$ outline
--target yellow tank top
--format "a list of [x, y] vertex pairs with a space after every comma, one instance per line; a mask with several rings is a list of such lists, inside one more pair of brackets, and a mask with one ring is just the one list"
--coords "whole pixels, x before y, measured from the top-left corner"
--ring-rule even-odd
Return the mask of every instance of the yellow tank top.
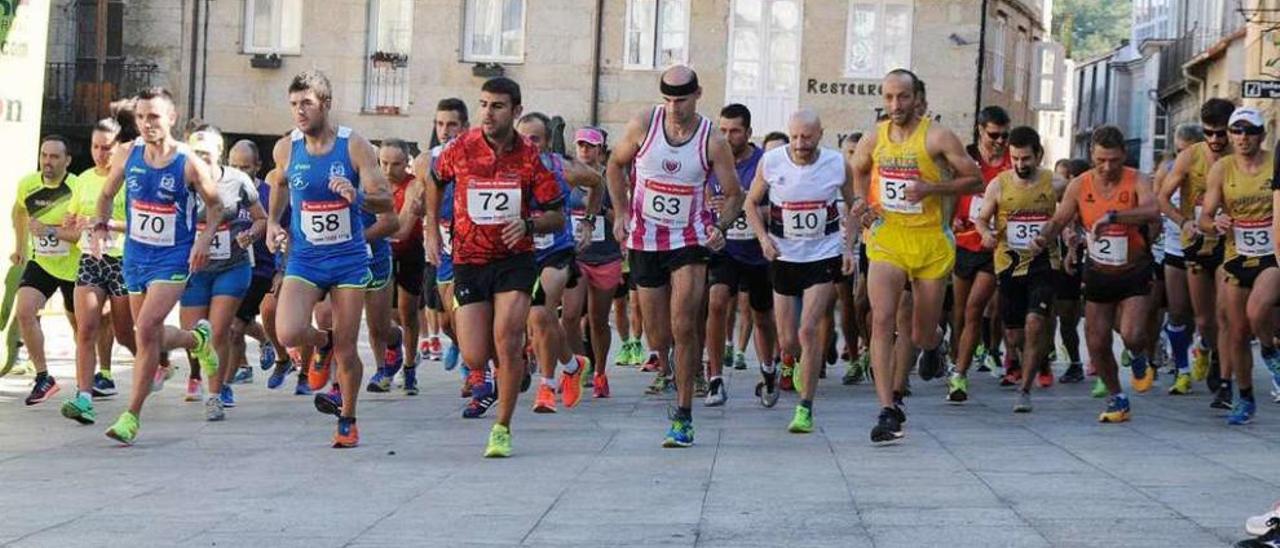
[[1054, 215], [1057, 203], [1057, 197], [1053, 187], [1053, 172], [1040, 168], [1030, 185], [1021, 181], [1013, 170], [1005, 170], [991, 183], [1000, 185], [1000, 196], [995, 217], [997, 245], [994, 256], [996, 273], [1003, 275], [1019, 276], [1061, 268], [1060, 253], [1057, 245], [1049, 245], [1036, 256], [1032, 256], [1028, 249], [1032, 240], [1039, 235], [1045, 225]]
[[925, 118], [920, 120], [914, 132], [902, 143], [893, 142], [890, 137], [890, 121], [881, 122], [877, 129], [877, 141], [873, 154], [872, 195], [886, 225], [910, 228], [949, 228], [949, 201], [935, 195], [928, 196], [920, 202], [912, 203], [905, 198], [905, 189], [908, 182], [914, 179], [933, 185], [942, 181], [942, 171], [927, 152], [926, 139], [932, 121]]
[[1225, 176], [1222, 191], [1222, 207], [1224, 212], [1233, 219], [1234, 225], [1227, 234], [1224, 259], [1229, 260], [1241, 256], [1246, 257], [1246, 265], [1263, 257], [1273, 255], [1275, 251], [1272, 229], [1273, 206], [1271, 184], [1274, 163], [1272, 154], [1264, 152], [1265, 161], [1254, 174], [1245, 172], [1233, 154], [1223, 157], [1216, 164], [1225, 164]]
[[[1184, 219], [1195, 220], [1201, 208], [1206, 187], [1207, 175], [1212, 164], [1210, 160], [1210, 152], [1206, 143], [1201, 142], [1193, 145], [1187, 149], [1192, 159], [1189, 167], [1180, 187], [1180, 209]], [[1204, 238], [1204, 243], [1199, 247], [1203, 249], [1205, 254], [1210, 253], [1217, 242], [1217, 235], [1207, 234]], [[1191, 247], [1194, 243], [1191, 237], [1184, 235], [1182, 241], [1184, 248]]]

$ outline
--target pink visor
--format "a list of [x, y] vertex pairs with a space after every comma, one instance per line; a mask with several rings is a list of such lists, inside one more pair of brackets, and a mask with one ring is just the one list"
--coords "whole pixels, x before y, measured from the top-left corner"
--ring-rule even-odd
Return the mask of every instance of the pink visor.
[[604, 143], [604, 137], [602, 132], [598, 129], [589, 127], [585, 127], [577, 130], [575, 133], [575, 143], [584, 143], [595, 146], [602, 146]]

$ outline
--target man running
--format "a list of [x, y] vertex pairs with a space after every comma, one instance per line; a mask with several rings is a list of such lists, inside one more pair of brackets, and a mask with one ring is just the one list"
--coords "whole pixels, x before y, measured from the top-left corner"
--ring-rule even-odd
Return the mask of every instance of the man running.
[[[671, 352], [674, 339], [677, 404], [663, 447], [690, 447], [693, 443], [692, 404], [695, 375], [700, 371], [701, 348], [698, 337], [699, 308], [705, 304], [708, 249], [718, 250], [724, 246], [724, 234], [741, 211], [743, 196], [736, 173], [733, 153], [723, 136], [712, 130], [711, 122], [697, 113], [697, 102], [703, 92], [695, 72], [680, 64], [664, 71], [659, 82], [663, 103], [631, 118], [607, 168], [610, 193], [619, 218], [614, 225], [615, 237], [628, 246], [633, 278], [639, 287], [639, 300], [650, 349], [657, 352], [662, 371], [672, 371]], [[717, 226], [706, 203], [706, 180], [713, 170], [720, 184], [724, 201]], [[631, 169], [634, 173], [634, 182], [626, 176]]]
[[418, 355], [416, 356], [421, 324], [419, 320], [427, 264], [423, 247], [423, 226], [420, 211], [421, 186], [416, 180], [409, 167], [410, 153], [408, 144], [399, 139], [387, 139], [381, 145], [378, 152], [379, 163], [392, 189], [395, 209], [398, 219], [398, 229], [390, 239], [393, 278], [392, 305], [396, 312], [398, 342], [395, 336], [388, 340], [383, 365], [369, 382], [367, 389], [371, 392], [388, 392], [398, 368], [403, 364], [406, 393], [416, 391]]
[[[331, 84], [325, 74], [314, 70], [295, 75], [288, 88], [289, 103], [295, 129], [275, 144], [273, 156], [285, 180], [272, 188], [267, 237], [274, 251], [287, 245], [288, 253], [285, 275], [279, 294], [277, 329], [281, 342], [288, 348], [305, 347], [330, 348], [337, 363], [339, 385], [344, 387], [333, 446], [337, 448], [355, 447], [359, 439], [355, 413], [363, 369], [356, 347], [365, 292], [372, 278], [369, 266], [370, 255], [365, 240], [364, 210], [377, 214], [391, 211], [391, 197], [377, 162], [374, 148], [364, 137], [346, 127], [331, 125], [329, 116], [332, 108]], [[327, 294], [332, 306], [333, 330], [323, 332], [312, 327], [311, 318], [315, 307]], [[284, 228], [280, 221], [287, 203], [291, 213], [289, 228]]]
[[1136, 355], [1132, 366], [1135, 388], [1150, 382], [1151, 374], [1146, 362], [1147, 325], [1153, 262], [1144, 227], [1158, 218], [1154, 195], [1147, 180], [1137, 170], [1123, 166], [1126, 156], [1124, 135], [1115, 126], [1103, 126], [1094, 130], [1091, 139], [1091, 154], [1094, 168], [1070, 182], [1054, 216], [1033, 241], [1030, 251], [1037, 255], [1070, 223], [1078, 219], [1088, 233], [1088, 250], [1083, 272], [1084, 286], [1086, 343], [1091, 361], [1110, 395], [1098, 421], [1106, 423], [1126, 422], [1130, 417], [1130, 402], [1119, 381], [1116, 359], [1113, 350], [1113, 328], [1119, 331], [1125, 347]]
[[60, 391], [55, 379], [48, 373], [43, 333], [38, 314], [55, 291], [60, 291], [68, 319], [74, 327], [74, 283], [81, 252], [78, 245], [79, 233], [74, 223], [68, 223], [68, 207], [72, 202], [72, 195], [78, 184], [76, 176], [67, 171], [71, 160], [68, 142], [60, 135], [49, 135], [42, 139], [40, 146], [40, 171], [26, 176], [18, 182], [18, 198], [15, 202], [12, 215], [17, 242], [17, 248], [11, 258], [13, 265], [23, 267], [15, 304], [15, 315], [25, 348], [36, 370], [36, 380], [25, 402], [27, 406], [45, 402]]
[[[920, 374], [926, 381], [944, 374], [944, 355], [939, 324], [948, 281], [955, 258], [955, 250], [945, 209], [952, 198], [982, 189], [981, 174], [957, 137], [950, 131], [921, 116], [919, 100], [923, 98], [923, 83], [909, 70], [893, 70], [883, 79], [882, 92], [888, 119], [878, 124], [877, 131], [859, 142], [853, 161], [857, 196], [876, 203], [868, 214], [875, 219], [865, 240], [869, 262], [868, 284], [872, 313], [871, 363], [881, 412], [870, 437], [873, 443], [888, 443], [903, 438], [904, 411], [894, 402], [894, 338], [899, 300], [909, 282], [913, 294], [911, 340], [921, 351]], [[951, 180], [943, 180], [944, 169], [952, 174]], [[850, 219], [860, 219], [865, 211], [859, 211]], [[853, 206], [865, 210], [865, 202]]]
[[[854, 265], [851, 231], [841, 232], [837, 198], [841, 196], [846, 204], [855, 204], [852, 172], [839, 150], [819, 146], [823, 133], [820, 117], [811, 110], [800, 110], [789, 119], [790, 144], [765, 153], [746, 198], [745, 216], [760, 244], [763, 256], [769, 260], [779, 340], [785, 364], [800, 356], [800, 373], [796, 375], [794, 384], [801, 398], [788, 428], [791, 433], [809, 433], [813, 431], [812, 407], [824, 354], [825, 326], [832, 321], [836, 280], [840, 272], [851, 275]], [[771, 372], [764, 369], [766, 391], [773, 392]], [[769, 207], [767, 224], [759, 209], [763, 204]]]
[[[998, 284], [1000, 316], [1006, 332], [1007, 349], [1011, 352], [1021, 351], [1021, 383], [1012, 410], [1017, 413], [1032, 411], [1030, 395], [1041, 360], [1047, 355], [1052, 333], [1050, 319], [1055, 292], [1054, 273], [1061, 268], [1060, 250], [1057, 245], [1049, 245], [1031, 253], [1033, 240], [1053, 216], [1065, 181], [1056, 177], [1053, 171], [1040, 168], [1043, 152], [1039, 136], [1033, 128], [1023, 126], [1013, 129], [1007, 137], [1011, 168], [999, 174], [987, 189], [974, 225], [981, 237], [984, 249], [993, 249]], [[948, 401], [959, 403], [964, 402], [949, 394]], [[964, 372], [958, 369], [954, 375], [964, 376]], [[995, 231], [989, 228], [994, 217]]]
[[[735, 307], [740, 289], [747, 292], [752, 314], [742, 320], [756, 325], [756, 347], [763, 378], [759, 396], [766, 407], [772, 407], [778, 396], [777, 370], [772, 359], [777, 337], [773, 316], [773, 290], [770, 281], [769, 264], [762, 253], [760, 241], [750, 227], [745, 215], [741, 214], [731, 223], [725, 235], [725, 249], [721, 252], [712, 254], [708, 270], [709, 302], [706, 349], [709, 385], [705, 406], [719, 406], [725, 404], [727, 393], [722, 376], [726, 351], [733, 349], [725, 344], [733, 327], [729, 320]], [[734, 103], [722, 108], [718, 122], [720, 131], [734, 156], [736, 175], [746, 192], [756, 178], [758, 165], [765, 152], [751, 143], [751, 112], [743, 105]], [[789, 382], [794, 364], [784, 360], [782, 373], [785, 382]], [[722, 193], [718, 179], [713, 174], [709, 181], [713, 192], [719, 197]], [[816, 153], [811, 147], [806, 153]]]
[[208, 321], [199, 321], [190, 332], [164, 325], [164, 321], [184, 293], [190, 272], [203, 268], [210, 260], [213, 231], [197, 232], [195, 213], [197, 195], [205, 204], [205, 224], [216, 226], [222, 221], [222, 207], [215, 180], [211, 177], [209, 166], [170, 134], [178, 115], [171, 94], [163, 88], [148, 88], [138, 94], [134, 108], [141, 136], [132, 143], [117, 148], [111, 162], [111, 168], [96, 206], [90, 249], [95, 258], [103, 256], [111, 238], [109, 225], [116, 195], [124, 185], [127, 224], [123, 255], [123, 271], [134, 319], [137, 350], [129, 406], [106, 432], [107, 436], [129, 446], [136, 440], [142, 408], [149, 393], [163, 353], [182, 347], [203, 364], [218, 366], [218, 356], [213, 352], [211, 327]]
[[[533, 235], [553, 233], [563, 228], [562, 192], [553, 175], [543, 165], [537, 148], [515, 133], [514, 126], [522, 111], [521, 87], [509, 78], [499, 77], [485, 81], [480, 92], [481, 127], [469, 130], [443, 150], [434, 171], [427, 170], [425, 226], [437, 226], [444, 181], [454, 181], [452, 246], [455, 271], [456, 329], [464, 363], [488, 364], [495, 348], [499, 371], [498, 412], [484, 455], [488, 457], [508, 457], [511, 452], [511, 422], [525, 370], [523, 337], [531, 303], [531, 294], [538, 274], [533, 255]], [[427, 261], [439, 264], [441, 249], [440, 234], [427, 230], [424, 238]], [[535, 219], [531, 214], [534, 209], [543, 213]]]
[[1277, 268], [1273, 216], [1273, 188], [1280, 187], [1273, 179], [1274, 169], [1273, 157], [1262, 149], [1266, 131], [1263, 115], [1253, 108], [1240, 108], [1233, 111], [1228, 124], [1233, 153], [1217, 161], [1208, 172], [1202, 210], [1198, 217], [1199, 230], [1207, 234], [1217, 233], [1225, 242], [1223, 269], [1226, 280], [1225, 293], [1226, 324], [1220, 334], [1223, 344], [1219, 348], [1231, 353], [1230, 363], [1237, 391], [1227, 425], [1242, 425], [1252, 422], [1256, 409], [1252, 380], [1253, 360], [1250, 339], [1256, 338], [1265, 364], [1273, 375], [1280, 375], [1280, 355], [1275, 346], [1275, 306], [1280, 300], [1280, 272]]

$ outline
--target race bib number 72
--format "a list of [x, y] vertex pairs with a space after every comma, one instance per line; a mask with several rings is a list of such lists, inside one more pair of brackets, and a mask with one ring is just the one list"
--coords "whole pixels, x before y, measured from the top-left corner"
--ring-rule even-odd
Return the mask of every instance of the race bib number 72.
[[504, 225], [519, 219], [521, 215], [521, 190], [518, 180], [472, 180], [467, 187], [467, 214], [475, 225]]

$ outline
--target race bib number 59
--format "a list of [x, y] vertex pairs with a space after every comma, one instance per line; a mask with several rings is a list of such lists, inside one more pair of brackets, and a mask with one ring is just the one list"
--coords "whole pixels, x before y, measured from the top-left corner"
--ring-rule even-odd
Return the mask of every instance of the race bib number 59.
[[314, 245], [332, 245], [350, 241], [352, 237], [352, 228], [350, 206], [346, 201], [340, 200], [333, 201], [303, 201], [301, 209], [301, 229], [307, 241]]
[[692, 211], [695, 188], [690, 186], [646, 180], [644, 186], [642, 213], [645, 218], [662, 226], [671, 227], [682, 227], [688, 224], [692, 216]]
[[504, 225], [519, 219], [521, 214], [521, 189], [517, 180], [472, 180], [467, 188], [467, 212], [472, 222], [477, 225]]
[[136, 200], [131, 203], [130, 211], [129, 238], [137, 242], [153, 246], [171, 246], [175, 245], [177, 210], [176, 204], [160, 204]]

